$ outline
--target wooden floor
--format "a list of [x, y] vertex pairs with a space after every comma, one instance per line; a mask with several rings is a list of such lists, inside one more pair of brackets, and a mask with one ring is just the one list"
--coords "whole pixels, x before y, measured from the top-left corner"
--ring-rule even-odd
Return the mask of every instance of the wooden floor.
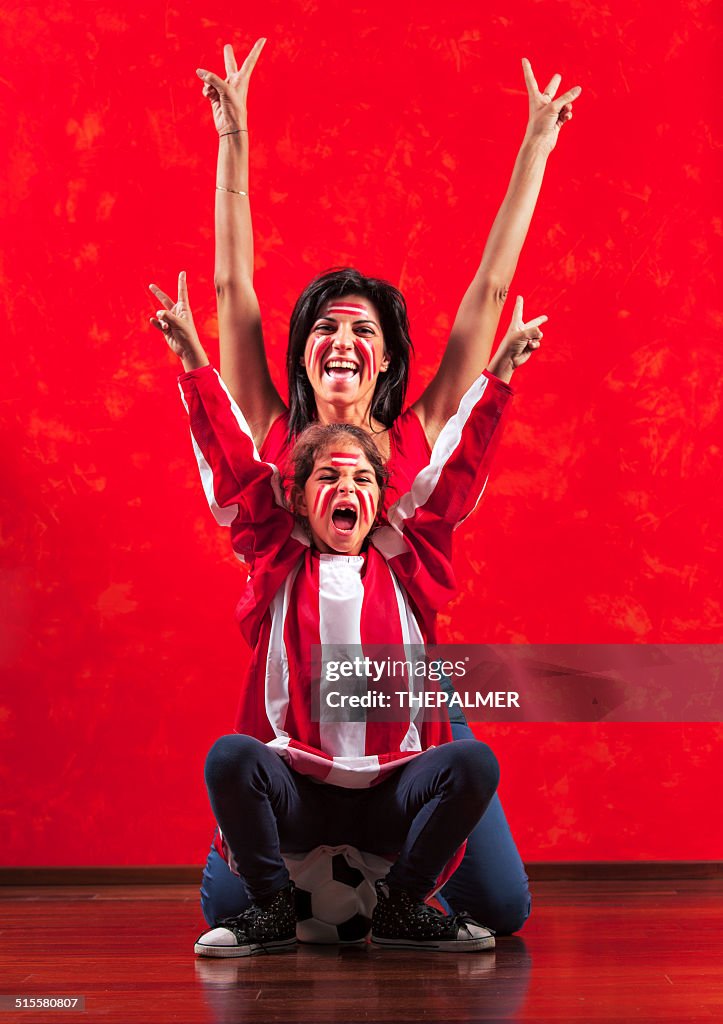
[[662, 1024], [723, 1021], [723, 881], [677, 882], [537, 882], [533, 914], [520, 936], [498, 940], [496, 952], [458, 955], [396, 953], [365, 948], [299, 947], [297, 952], [239, 960], [212, 961], [193, 958], [192, 945], [202, 926], [196, 890], [188, 886], [8, 887], [0, 890], [0, 992], [6, 996], [85, 996], [86, 1012], [2, 1011], [0, 1020], [110, 1022], [160, 1024], [167, 1022], [230, 1024], [394, 1022], [558, 1021]]

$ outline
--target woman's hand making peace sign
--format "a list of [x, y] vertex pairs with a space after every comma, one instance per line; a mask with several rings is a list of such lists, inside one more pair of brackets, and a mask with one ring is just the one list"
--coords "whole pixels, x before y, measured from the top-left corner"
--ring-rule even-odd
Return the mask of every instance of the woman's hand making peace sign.
[[572, 118], [572, 103], [580, 96], [582, 89], [578, 86], [573, 87], [556, 99], [555, 95], [561, 83], [561, 75], [555, 74], [541, 93], [528, 59], [522, 58], [524, 76], [529, 100], [529, 118], [526, 133], [526, 139], [540, 142], [548, 153], [554, 150], [561, 126]]
[[234, 132], [247, 130], [247, 99], [250, 77], [266, 41], [264, 37], [256, 41], [239, 71], [232, 46], [228, 44], [224, 46], [224, 61], [227, 78], [223, 80], [213, 73], [203, 69], [197, 69], [196, 74], [204, 83], [203, 94], [210, 100], [215, 127], [219, 135]]

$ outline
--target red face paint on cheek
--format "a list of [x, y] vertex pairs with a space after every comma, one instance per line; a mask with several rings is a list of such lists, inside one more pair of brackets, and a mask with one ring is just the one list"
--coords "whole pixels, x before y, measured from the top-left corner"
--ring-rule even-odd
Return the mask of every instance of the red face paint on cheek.
[[[370, 312], [366, 307], [353, 304], [346, 304], [338, 301], [327, 309], [327, 316], [351, 316], [356, 319], [373, 320]], [[376, 376], [376, 356], [373, 341], [362, 337], [357, 337], [355, 343], [360, 352], [370, 380]]]
[[374, 516], [374, 504], [372, 496], [370, 493], [364, 490], [360, 490], [358, 493], [363, 521], [371, 526]]
[[321, 358], [325, 349], [330, 342], [329, 336], [323, 335], [316, 335], [312, 341], [309, 359], [309, 367], [312, 373], [321, 373]]
[[357, 338], [356, 343], [361, 353], [364, 364], [370, 380], [373, 379], [376, 373], [376, 355], [372, 341], [364, 338]]
[[313, 514], [318, 515], [323, 517], [327, 510], [336, 486], [332, 484], [324, 484], [319, 487], [314, 501]]
[[324, 516], [326, 513], [336, 489], [334, 485], [329, 485], [322, 502], [320, 510], [320, 516]]

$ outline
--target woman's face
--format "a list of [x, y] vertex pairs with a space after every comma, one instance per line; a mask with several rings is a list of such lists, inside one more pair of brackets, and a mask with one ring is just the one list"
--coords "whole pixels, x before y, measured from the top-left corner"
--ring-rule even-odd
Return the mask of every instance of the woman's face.
[[342, 298], [329, 300], [321, 308], [307, 341], [302, 359], [308, 378], [317, 397], [334, 404], [354, 402], [367, 399], [370, 403], [379, 373], [386, 372], [389, 362], [385, 349], [378, 311], [371, 301], [359, 295], [349, 295]]
[[364, 541], [371, 529], [376, 515], [380, 494], [374, 470], [361, 448], [352, 442], [337, 440], [330, 449], [317, 454], [312, 472], [297, 503], [297, 510], [307, 518], [315, 546], [322, 552], [355, 555], [360, 553]]

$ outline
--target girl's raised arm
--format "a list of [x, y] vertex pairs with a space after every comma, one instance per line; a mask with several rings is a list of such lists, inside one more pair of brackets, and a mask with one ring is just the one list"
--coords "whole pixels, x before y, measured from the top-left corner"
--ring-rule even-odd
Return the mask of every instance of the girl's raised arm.
[[221, 375], [251, 428], [256, 446], [260, 447], [274, 419], [284, 411], [285, 407], [269, 373], [264, 346], [260, 309], [253, 284], [254, 261], [253, 238], [249, 193], [249, 140], [247, 114], [247, 97], [250, 78], [266, 39], [258, 39], [239, 70], [231, 45], [224, 46], [225, 80], [209, 71], [198, 69], [197, 74], [204, 83], [203, 93], [211, 102], [214, 124], [219, 136], [215, 210], [215, 228], [216, 248], [214, 277], [218, 307]]
[[487, 364], [503, 307], [539, 194], [548, 157], [554, 148], [561, 128], [572, 116], [572, 104], [582, 91], [578, 85], [555, 99], [562, 77], [556, 73], [542, 93], [539, 89], [528, 60], [523, 58], [523, 68], [529, 103], [529, 117], [526, 132], [514, 166], [507, 192], [490, 231], [479, 268], [463, 298], [455, 319], [443, 357], [436, 375], [414, 406], [431, 444], [435, 442], [445, 423], [455, 412], [462, 397]]

